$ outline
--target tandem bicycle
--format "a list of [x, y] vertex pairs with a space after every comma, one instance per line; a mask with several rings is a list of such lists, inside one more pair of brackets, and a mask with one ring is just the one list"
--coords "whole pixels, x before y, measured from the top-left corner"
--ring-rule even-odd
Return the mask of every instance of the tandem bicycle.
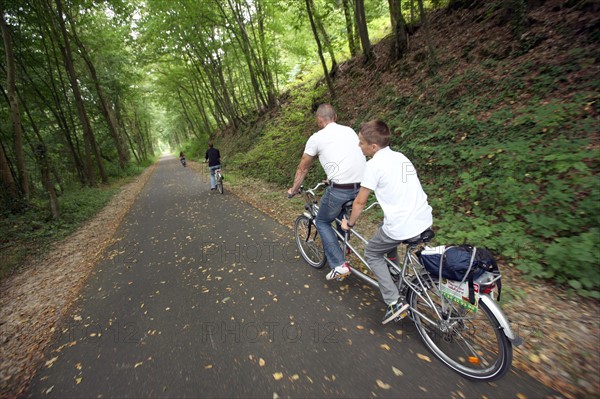
[[[428, 349], [446, 365], [466, 378], [481, 381], [491, 381], [503, 377], [511, 367], [513, 352], [512, 347], [520, 345], [522, 341], [512, 330], [507, 319], [494, 298], [495, 289], [501, 278], [500, 272], [486, 272], [475, 280], [475, 299], [473, 304], [465, 299], [467, 283], [448, 280], [428, 272], [417, 256], [418, 251], [433, 239], [435, 233], [429, 228], [417, 237], [400, 243], [405, 247], [402, 265], [398, 265], [386, 257], [389, 270], [401, 294], [409, 305], [408, 314]], [[319, 207], [316, 191], [325, 186], [325, 183], [320, 183], [311, 189], [300, 188], [299, 192], [305, 199], [305, 211], [295, 220], [294, 229], [295, 241], [302, 257], [311, 267], [319, 269], [325, 265], [326, 260], [323, 246], [316, 228], [315, 221]], [[352, 274], [373, 286], [379, 286], [366, 261], [350, 242], [349, 237], [355, 237], [365, 245], [369, 242], [354, 229], [344, 233], [334, 229], [344, 253], [352, 253], [365, 266], [365, 272], [351, 266]], [[352, 206], [352, 200], [344, 205], [344, 213], [349, 216]], [[364, 212], [376, 206], [376, 202], [366, 207]], [[341, 223], [341, 219], [336, 219], [336, 223]]]

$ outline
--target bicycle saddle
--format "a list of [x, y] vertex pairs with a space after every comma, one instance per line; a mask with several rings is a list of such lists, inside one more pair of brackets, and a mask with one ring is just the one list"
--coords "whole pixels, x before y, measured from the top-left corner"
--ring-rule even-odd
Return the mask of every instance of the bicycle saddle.
[[351, 210], [353, 203], [354, 200], [350, 200], [345, 203], [344, 202], [343, 209], [350, 210]]
[[414, 245], [419, 244], [422, 240], [422, 242], [427, 243], [432, 240], [435, 236], [435, 234], [432, 229], [428, 229], [423, 232], [418, 236], [402, 241], [402, 243], [410, 245]]

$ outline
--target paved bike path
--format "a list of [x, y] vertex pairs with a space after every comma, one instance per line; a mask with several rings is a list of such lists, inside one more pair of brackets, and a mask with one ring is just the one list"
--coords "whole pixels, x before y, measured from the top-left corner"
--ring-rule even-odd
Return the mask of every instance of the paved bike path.
[[84, 288], [74, 309], [61, 324], [55, 341], [33, 381], [27, 396], [69, 398], [98, 397], [362, 397], [447, 398], [451, 397], [502, 398], [522, 396], [529, 398], [546, 397], [557, 393], [514, 369], [502, 380], [492, 383], [474, 383], [461, 378], [428, 353], [410, 321], [382, 327], [383, 306], [378, 293], [354, 278], [348, 278], [342, 283], [325, 281], [325, 270], [313, 270], [298, 257], [291, 231], [227, 192], [223, 195], [209, 191], [207, 178], [188, 167], [184, 169], [174, 157], [163, 158], [117, 232], [118, 242], [108, 249]]

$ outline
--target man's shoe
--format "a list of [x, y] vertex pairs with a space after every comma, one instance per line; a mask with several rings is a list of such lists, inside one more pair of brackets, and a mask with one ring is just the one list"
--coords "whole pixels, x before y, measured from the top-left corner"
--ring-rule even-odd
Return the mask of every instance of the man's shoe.
[[341, 280], [350, 274], [351, 272], [350, 268], [347, 262], [342, 265], [338, 266], [330, 271], [327, 275], [326, 278], [328, 280], [332, 280], [336, 279]]
[[406, 316], [406, 311], [410, 307], [405, 302], [399, 299], [396, 303], [389, 305], [383, 319], [382, 324], [385, 324], [397, 318], [399, 320]]

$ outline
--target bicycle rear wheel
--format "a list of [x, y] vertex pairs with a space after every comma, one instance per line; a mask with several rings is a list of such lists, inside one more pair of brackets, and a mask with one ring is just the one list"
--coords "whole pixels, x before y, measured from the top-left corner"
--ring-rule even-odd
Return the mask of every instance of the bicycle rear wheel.
[[318, 234], [316, 227], [307, 216], [301, 215], [296, 219], [294, 228], [295, 240], [299, 251], [303, 258], [311, 267], [319, 269], [325, 265], [326, 261], [323, 245]]
[[420, 335], [431, 352], [443, 362], [458, 373], [472, 380], [487, 381], [498, 379], [505, 375], [510, 368], [512, 360], [512, 344], [500, 328], [500, 324], [492, 312], [483, 301], [479, 301], [476, 311], [468, 309], [448, 300], [441, 295], [438, 281], [425, 276], [420, 278], [429, 283], [421, 284], [415, 278], [414, 283], [420, 289], [412, 289], [408, 294], [408, 299], [411, 309], [411, 316]]
[[216, 176], [216, 183], [217, 189], [220, 194], [222, 194], [224, 193], [223, 182], [223, 178], [221, 173], [217, 171]]

